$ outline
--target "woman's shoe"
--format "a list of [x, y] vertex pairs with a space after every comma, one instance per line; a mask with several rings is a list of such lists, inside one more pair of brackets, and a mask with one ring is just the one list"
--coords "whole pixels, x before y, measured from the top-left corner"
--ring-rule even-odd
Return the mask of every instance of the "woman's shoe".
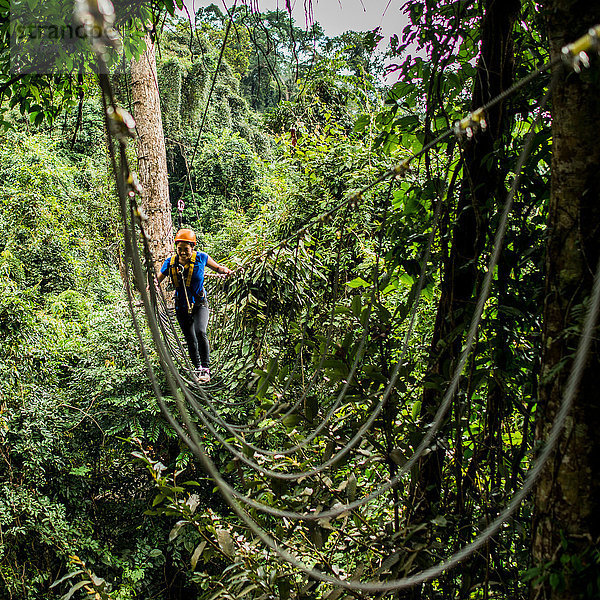
[[209, 383], [210, 381], [210, 371], [209, 369], [204, 367], [199, 367], [201, 368], [196, 369], [196, 374], [197, 378], [200, 383]]

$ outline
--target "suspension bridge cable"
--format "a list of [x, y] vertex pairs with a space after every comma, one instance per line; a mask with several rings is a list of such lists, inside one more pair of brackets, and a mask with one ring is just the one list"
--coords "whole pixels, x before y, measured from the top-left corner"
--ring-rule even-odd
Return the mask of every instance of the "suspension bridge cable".
[[[392, 479], [376, 491], [359, 500], [338, 508], [304, 515], [290, 511], [279, 510], [262, 504], [246, 496], [227, 484], [223, 491], [250, 507], [273, 516], [310, 520], [329, 519], [350, 511], [381, 495], [396, 485], [415, 463], [429, 445], [440, 426], [454, 396], [468, 356], [472, 348], [478, 324], [483, 313], [483, 309], [491, 288], [492, 276], [499, 258], [503, 239], [513, 198], [521, 178], [523, 165], [531, 149], [536, 125], [541, 117], [543, 109], [556, 82], [556, 75], [531, 126], [519, 160], [512, 186], [507, 198], [497, 232], [494, 246], [482, 288], [472, 320], [467, 339], [453, 378], [431, 426], [413, 455]], [[396, 365], [384, 396], [386, 400], [394, 387], [399, 374], [400, 361]], [[358, 435], [362, 436], [367, 428], [363, 425]], [[185, 410], [187, 428], [191, 426]], [[144, 236], [145, 245], [149, 250], [148, 239]], [[194, 427], [192, 432], [196, 436]]]
[[[364, 435], [364, 431], [366, 431], [366, 429], [362, 430], [361, 428], [360, 434], [359, 434], [356, 439], [358, 440], [363, 433]], [[395, 385], [395, 379], [394, 382], [388, 388], [388, 392], [393, 386], [394, 383]], [[374, 420], [373, 416], [371, 420], [370, 418], [370, 422], [374, 421]], [[386, 394], [386, 398], [388, 394]]]
[[[192, 405], [194, 410], [217, 439], [229, 449], [238, 458], [250, 466], [258, 469], [263, 475], [277, 478], [277, 473], [264, 469], [248, 459], [241, 453], [237, 451], [217, 433], [213, 426], [202, 417], [201, 413], [207, 416], [203, 408], [194, 400]], [[345, 395], [351, 380], [362, 357], [362, 351], [358, 352], [350, 374], [345, 385], [340, 393], [334, 406], [326, 418], [325, 422], [334, 414], [335, 410]], [[300, 477], [307, 477], [316, 474], [317, 470], [312, 470], [294, 474], [286, 474], [285, 479], [296, 479]], [[418, 302], [413, 308], [412, 316], [409, 328], [405, 338], [404, 350], [406, 350], [410, 334], [415, 318]], [[416, 297], [420, 297], [420, 289], [422, 289], [425, 273], [425, 269], [429, 259], [427, 257], [423, 264], [420, 287]], [[339, 459], [339, 453], [336, 453], [321, 469], [326, 468], [330, 465], [335, 464]], [[241, 440], [243, 444], [255, 450], [260, 452], [261, 450], [244, 439]], [[434, 226], [430, 237], [430, 241], [427, 252], [428, 256], [436, 227]], [[360, 436], [355, 436], [350, 444], [356, 445], [360, 440]], [[286, 451], [277, 450], [268, 452], [273, 455], [282, 454]], [[361, 342], [361, 347], [363, 347], [368, 330], [365, 329], [365, 333]], [[376, 410], [375, 418], [378, 415], [382, 407], [381, 403]], [[294, 446], [294, 450], [305, 446], [306, 444]], [[223, 421], [217, 417], [217, 423], [224, 425]], [[439, 218], [439, 211], [436, 211], [436, 223]], [[404, 351], [399, 361], [401, 362], [404, 355]], [[311, 435], [310, 438], [314, 438], [317, 434]], [[209, 405], [213, 406], [209, 399]]]
[[[446, 560], [415, 575], [393, 581], [373, 583], [362, 583], [331, 577], [317, 570], [308, 568], [294, 556], [282, 548], [251, 519], [232, 496], [226, 497], [231, 506], [251, 530], [268, 546], [292, 565], [317, 580], [344, 588], [369, 592], [386, 592], [407, 588], [436, 577], [445, 571], [459, 564], [489, 540], [518, 507], [533, 485], [557, 442], [565, 422], [581, 377], [586, 358], [590, 348], [593, 331], [596, 325], [600, 303], [600, 263], [595, 275], [593, 293], [584, 324], [584, 332], [579, 343], [573, 367], [560, 410], [555, 420], [551, 433], [543, 450], [530, 471], [525, 482], [504, 511], [472, 542], [466, 545]], [[197, 446], [195, 452], [211, 475], [223, 490], [228, 487], [202, 448]], [[514, 197], [521, 171], [517, 170], [509, 196]], [[484, 288], [491, 288], [491, 271], [487, 271]], [[506, 226], [509, 211], [508, 202], [501, 218]], [[481, 296], [476, 312], [482, 311], [485, 300], [481, 301]], [[499, 258], [500, 248], [497, 244], [494, 249], [494, 255]], [[531, 131], [526, 145], [531, 145], [533, 131]], [[496, 241], [500, 239], [501, 227], [496, 236]], [[524, 157], [519, 166], [522, 170]], [[470, 333], [474, 332], [472, 327]]]
[[[438, 202], [434, 214], [434, 221], [424, 256], [422, 262], [422, 267], [415, 295], [417, 299], [413, 306], [409, 323], [402, 347], [403, 349], [397, 362], [402, 363], [405, 354], [408, 348], [409, 339], [416, 319], [416, 314], [425, 279], [426, 271], [437, 227], [441, 213], [442, 202]], [[359, 361], [362, 360], [362, 350], [358, 353], [347, 380], [336, 401], [320, 425], [310, 433], [311, 434], [300, 443], [289, 449], [270, 451], [265, 451], [257, 448], [246, 440], [244, 440], [244, 444], [254, 450], [264, 454], [279, 455], [283, 455], [291, 453], [291, 451], [305, 447], [307, 442], [312, 441], [320, 432], [324, 428], [339, 406], [348, 388]], [[329, 459], [331, 465], [335, 464], [340, 458], [339, 453], [337, 453]], [[360, 343], [362, 348], [365, 342], [368, 331], [365, 327], [365, 332]], [[302, 478], [316, 473], [314, 471], [299, 473]], [[383, 405], [378, 405], [375, 411], [377, 417]], [[244, 456], [242, 462], [247, 462]], [[375, 292], [379, 289], [376, 285]], [[217, 419], [218, 424], [223, 424]]]
[[[468, 544], [445, 561], [416, 575], [395, 581], [372, 583], [351, 582], [338, 578], [333, 578], [314, 569], [310, 569], [281, 547], [241, 508], [239, 494], [225, 482], [203, 448], [202, 441], [184, 403], [186, 390], [161, 339], [160, 332], [155, 319], [148, 319], [152, 335], [156, 335], [160, 361], [167, 367], [164, 373], [187, 431], [173, 418], [163, 400], [149, 361], [148, 365], [151, 381], [160, 405], [171, 424], [198, 457], [206, 470], [219, 486], [226, 499], [240, 517], [263, 542], [294, 566], [318, 580], [345, 588], [366, 591], [389, 591], [411, 586], [437, 576], [447, 569], [460, 563], [494, 534], [518, 506], [533, 485], [557, 442], [575, 395], [590, 347], [600, 305], [600, 263], [594, 278], [592, 298], [585, 317], [584, 326], [562, 403], [545, 446], [530, 471], [523, 485], [506, 508], [472, 543]], [[443, 417], [458, 384], [490, 291], [494, 268], [497, 265], [513, 199], [519, 184], [524, 163], [531, 149], [536, 124], [542, 112], [541, 106], [528, 134], [502, 214], [495, 239], [494, 246], [463, 351], [452, 381], [436, 416]], [[127, 183], [130, 178], [125, 151], [124, 136], [119, 140], [121, 167], [117, 168], [111, 136], [115, 134], [112, 128], [117, 112], [107, 79], [100, 75], [99, 81], [102, 88], [106, 119], [109, 126], [109, 149], [124, 221], [126, 251], [134, 268], [134, 279], [140, 288], [144, 279], [142, 266], [134, 235], [136, 218], [143, 234], [143, 224], [131, 193], [127, 211]], [[149, 297], [142, 288], [141, 295], [147, 315], [151, 315], [151, 300], [156, 291], [151, 288]], [[558, 79], [557, 69], [543, 102], [544, 106]], [[385, 392], [389, 392], [398, 375], [398, 363]], [[146, 258], [152, 258], [147, 238], [144, 233], [143, 239]], [[133, 308], [131, 314], [143, 348], [143, 341]], [[421, 443], [420, 448], [433, 437], [433, 426]], [[343, 507], [348, 511], [353, 509], [351, 503]], [[244, 502], [253, 508], [256, 501]], [[129, 261], [126, 267], [129, 282]], [[326, 513], [320, 513], [323, 519]]]
[[[207, 425], [216, 438], [221, 442], [241, 460], [251, 467], [257, 468], [255, 461], [250, 461], [241, 453], [232, 448], [215, 430], [210, 424]], [[326, 418], [324, 423], [328, 420], [330, 416], [334, 414], [335, 410], [340, 403], [347, 389], [348, 385], [346, 385], [340, 394], [334, 406]], [[405, 343], [404, 348], [406, 348], [416, 313], [416, 305], [413, 309], [413, 314], [407, 335], [405, 339]], [[258, 452], [265, 452], [248, 442], [246, 439], [241, 439], [236, 436], [244, 445]], [[207, 415], [203, 408], [194, 401], [194, 411], [200, 416], [199, 411]], [[430, 239], [426, 255], [428, 257], [431, 246], [435, 232], [436, 226], [434, 225]], [[309, 471], [307, 472], [297, 473], [294, 477], [306, 477], [315, 474], [315, 471]], [[265, 476], [277, 477], [273, 472], [268, 472], [260, 467], [257, 469]], [[218, 424], [223, 425], [231, 432], [231, 429], [217, 416], [215, 416]], [[329, 459], [331, 464], [335, 464], [338, 459], [338, 453]], [[274, 455], [289, 453], [284, 451], [268, 451], [269, 454]], [[416, 297], [420, 297], [420, 289], [422, 289], [422, 284], [424, 276], [424, 271], [422, 271], [420, 287]], [[304, 442], [295, 446], [291, 450], [295, 450], [307, 446]], [[319, 433], [319, 427], [317, 431], [310, 434], [309, 438], [304, 438], [311, 440]], [[439, 203], [436, 212], [435, 223], [439, 218], [439, 209], [441, 205]], [[358, 355], [352, 373], [353, 373], [362, 355]], [[288, 473], [285, 478], [293, 479], [294, 475]], [[428, 258], [423, 261], [424, 268], [428, 262]], [[320, 427], [321, 429], [325, 426], [323, 423]], [[212, 406], [212, 404], [209, 399], [209, 405]]]

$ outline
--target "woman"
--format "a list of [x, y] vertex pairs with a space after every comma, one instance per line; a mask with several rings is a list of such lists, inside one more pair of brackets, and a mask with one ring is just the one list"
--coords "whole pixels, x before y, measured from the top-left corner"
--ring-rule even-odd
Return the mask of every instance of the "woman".
[[207, 334], [207, 327], [209, 316], [209, 311], [206, 294], [204, 287], [204, 274], [206, 266], [220, 274], [227, 276], [232, 274], [230, 268], [215, 262], [207, 253], [195, 251], [196, 235], [191, 229], [180, 229], [175, 238], [176, 254], [166, 259], [158, 276], [159, 285], [169, 275], [176, 290], [175, 297], [176, 316], [186, 341], [191, 361], [195, 368], [196, 376], [200, 382], [205, 383], [210, 382], [209, 357], [209, 344]]

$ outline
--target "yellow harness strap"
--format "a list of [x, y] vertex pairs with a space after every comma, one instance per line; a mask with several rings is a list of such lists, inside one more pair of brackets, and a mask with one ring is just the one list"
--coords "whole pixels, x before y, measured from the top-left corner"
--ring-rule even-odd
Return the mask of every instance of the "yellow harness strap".
[[178, 276], [176, 264], [177, 256], [173, 255], [170, 260], [169, 269], [169, 273], [172, 280], [173, 285], [175, 288], [179, 287], [178, 279], [177, 275]]
[[[197, 255], [197, 252], [194, 252], [191, 258], [189, 263], [184, 268], [183, 276], [185, 279], [185, 284], [188, 289], [191, 284], [195, 263]], [[179, 274], [177, 270], [177, 255], [173, 255], [170, 260], [169, 271], [175, 288], [178, 288], [180, 285], [178, 278]]]

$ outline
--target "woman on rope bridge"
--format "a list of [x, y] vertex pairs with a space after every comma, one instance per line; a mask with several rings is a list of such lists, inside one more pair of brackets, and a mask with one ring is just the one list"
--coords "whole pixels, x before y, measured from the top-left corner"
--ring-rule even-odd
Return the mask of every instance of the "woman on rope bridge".
[[210, 382], [209, 357], [209, 345], [207, 331], [209, 311], [206, 293], [204, 287], [205, 265], [223, 276], [230, 276], [232, 272], [229, 268], [216, 262], [207, 253], [195, 251], [196, 235], [191, 229], [180, 229], [177, 233], [175, 239], [176, 254], [166, 259], [158, 276], [159, 286], [168, 275], [176, 289], [175, 302], [176, 316], [186, 341], [191, 361], [195, 368], [195, 374], [200, 382], [205, 383]]

